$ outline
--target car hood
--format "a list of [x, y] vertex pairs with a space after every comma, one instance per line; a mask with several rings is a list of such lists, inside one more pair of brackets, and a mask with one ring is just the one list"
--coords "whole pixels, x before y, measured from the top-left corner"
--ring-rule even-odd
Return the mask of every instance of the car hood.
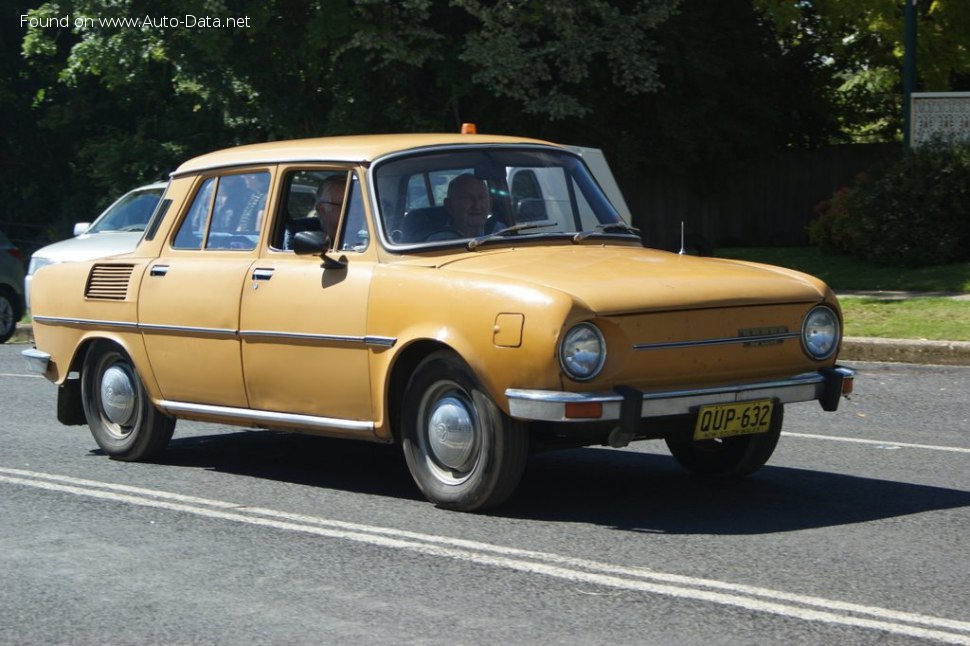
[[830, 292], [823, 282], [805, 274], [773, 266], [714, 258], [704, 258], [630, 246], [605, 246], [571, 245], [546, 247], [528, 246], [490, 250], [438, 259], [436, 265], [440, 270], [466, 272], [529, 282], [570, 294], [599, 314], [615, 314], [649, 311], [820, 301]]
[[107, 256], [111, 256], [133, 251], [142, 235], [141, 231], [135, 232], [108, 232], [93, 234], [83, 234], [77, 237], [51, 244], [42, 248], [32, 255], [36, 258], [43, 258], [55, 262], [83, 261]]

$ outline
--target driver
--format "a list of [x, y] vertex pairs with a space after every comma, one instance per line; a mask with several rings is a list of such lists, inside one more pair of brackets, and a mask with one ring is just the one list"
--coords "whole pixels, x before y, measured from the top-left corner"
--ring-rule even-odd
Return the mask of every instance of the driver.
[[[449, 184], [447, 194], [443, 204], [450, 219], [449, 229], [448, 233], [457, 233], [459, 237], [475, 238], [484, 234], [485, 225], [491, 209], [491, 202], [488, 188], [486, 182], [466, 173], [455, 178]], [[435, 234], [428, 239], [445, 239]]]

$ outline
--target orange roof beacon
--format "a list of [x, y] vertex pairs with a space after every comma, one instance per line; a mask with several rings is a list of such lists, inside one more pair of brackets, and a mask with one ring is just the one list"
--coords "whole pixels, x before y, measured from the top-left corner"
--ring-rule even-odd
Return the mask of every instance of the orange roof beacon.
[[477, 510], [500, 504], [513, 493], [533, 452], [545, 449], [660, 439], [688, 473], [739, 478], [767, 462], [779, 439], [785, 405], [815, 400], [832, 412], [852, 386], [853, 372], [836, 364], [843, 324], [837, 299], [823, 282], [802, 273], [765, 265], [676, 254], [645, 248], [637, 232], [623, 219], [579, 155], [565, 147], [534, 139], [474, 134], [404, 134], [281, 141], [228, 149], [188, 160], [171, 174], [165, 193], [134, 252], [41, 268], [33, 278], [32, 301], [36, 347], [23, 352], [29, 366], [58, 385], [59, 421], [89, 426], [98, 445], [115, 460], [144, 460], [163, 452], [180, 418], [400, 444], [415, 482], [429, 500], [446, 509]]

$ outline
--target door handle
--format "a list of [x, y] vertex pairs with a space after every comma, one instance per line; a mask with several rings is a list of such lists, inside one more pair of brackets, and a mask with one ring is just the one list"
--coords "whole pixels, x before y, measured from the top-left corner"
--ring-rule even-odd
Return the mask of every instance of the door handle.
[[275, 270], [271, 268], [267, 269], [258, 268], [253, 270], [252, 277], [253, 280], [261, 280], [266, 281], [270, 280]]
[[156, 265], [151, 267], [150, 272], [150, 276], [155, 277], [164, 277], [167, 273], [169, 269], [169, 265]]

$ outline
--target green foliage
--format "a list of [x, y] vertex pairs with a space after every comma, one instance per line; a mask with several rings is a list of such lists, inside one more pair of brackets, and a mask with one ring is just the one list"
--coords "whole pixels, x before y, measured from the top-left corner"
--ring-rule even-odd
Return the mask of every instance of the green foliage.
[[970, 293], [970, 263], [958, 263], [916, 268], [884, 267], [847, 255], [833, 255], [822, 251], [816, 247], [762, 247], [758, 248], [723, 248], [715, 251], [718, 257], [739, 259], [792, 268], [819, 277], [835, 290], [854, 290], [873, 291], [900, 290], [930, 292], [961, 292]]
[[814, 210], [816, 217], [809, 225], [808, 232], [810, 241], [824, 251], [829, 252], [842, 252], [849, 253], [853, 247], [853, 233], [850, 225], [851, 201], [854, 192], [848, 187], [842, 187], [836, 191], [832, 198], [821, 203]]
[[947, 298], [921, 297], [906, 299], [885, 299], [849, 297], [839, 299], [845, 322], [845, 336], [852, 336], [959, 341], [970, 341], [970, 301]]
[[[621, 181], [637, 181], [648, 171], [681, 173], [717, 183], [717, 168], [750, 158], [766, 158], [783, 148], [816, 146], [837, 136], [840, 116], [862, 114], [867, 122], [880, 124], [887, 105], [835, 100], [886, 91], [886, 78], [865, 79], [838, 95], [844, 69], [864, 70], [864, 53], [883, 49], [859, 46], [847, 67], [832, 64], [833, 43], [848, 33], [838, 22], [852, 13], [833, 0], [811, 3], [776, 0], [511, 0], [499, 3], [476, 0], [11, 0], [16, 15], [27, 14], [40, 23], [25, 29], [15, 20], [0, 22], [0, 109], [4, 110], [7, 135], [0, 143], [0, 158], [15, 160], [0, 188], [0, 199], [15, 217], [65, 236], [74, 221], [88, 219], [112, 198], [135, 185], [164, 177], [189, 156], [235, 144], [276, 139], [351, 133], [410, 131], [455, 131], [464, 120], [478, 122], [480, 131], [526, 135], [604, 148]], [[129, 24], [131, 20], [178, 18], [188, 15], [246, 19], [244, 25], [218, 28]], [[845, 0], [852, 7], [889, 0]], [[895, 64], [891, 52], [872, 68]], [[773, 14], [755, 10], [754, 5], [774, 5]], [[965, 15], [947, 2], [946, 15]]]
[[588, 99], [594, 95], [583, 91], [597, 67], [610, 70], [609, 88], [617, 92], [635, 96], [659, 89], [657, 30], [671, 16], [678, 0], [642, 0], [624, 4], [602, 0], [552, 0], [497, 3], [484, 3], [477, 0], [456, 0], [455, 4], [464, 8], [481, 23], [481, 29], [469, 34], [461, 58], [473, 68], [473, 80], [491, 89], [499, 96], [514, 100], [528, 113], [545, 115], [553, 119], [588, 115], [591, 110]]
[[970, 260], [970, 164], [970, 146], [939, 144], [923, 146], [906, 155], [897, 163], [859, 185], [854, 192], [850, 215], [854, 238], [852, 248], [857, 255], [879, 264], [901, 266], [922, 266]]
[[929, 266], [970, 260], [970, 211], [970, 146], [938, 142], [910, 151], [899, 161], [860, 178], [852, 188], [841, 189], [828, 204], [820, 208], [820, 217], [810, 227], [812, 241], [823, 247], [847, 252], [880, 265], [903, 267]]
[[[899, 137], [901, 128], [901, 64], [903, 53], [903, 2], [899, 0], [814, 0], [810, 2], [793, 2], [789, 0], [754, 0], [754, 4], [773, 24], [780, 42], [787, 52], [809, 50], [820, 70], [829, 76], [827, 93], [845, 136], [856, 142], [884, 141]], [[967, 36], [970, 32], [970, 4], [964, 0], [921, 0], [918, 4], [917, 70], [923, 91], [968, 90], [967, 81], [970, 77], [970, 49], [967, 45]]]

